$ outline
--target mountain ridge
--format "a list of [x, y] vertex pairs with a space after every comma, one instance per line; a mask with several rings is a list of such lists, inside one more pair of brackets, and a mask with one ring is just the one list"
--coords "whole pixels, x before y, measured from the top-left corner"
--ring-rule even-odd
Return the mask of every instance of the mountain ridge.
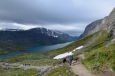
[[[114, 30], [111, 28], [114, 28], [115, 18], [115, 8], [110, 12], [109, 16], [107, 16], [101, 19], [95, 21], [86, 26], [85, 30], [79, 37], [79, 38], [83, 38], [84, 37], [92, 34], [100, 30], [105, 30], [110, 33], [112, 31], [110, 30]], [[114, 35], [115, 35], [115, 34], [114, 33]]]
[[78, 38], [74, 37], [67, 35], [69, 34], [63, 33], [59, 31], [50, 30], [45, 28], [33, 28], [28, 30], [16, 29], [8, 29], [4, 30], [6, 29], [0, 31], [0, 46], [1, 44], [0, 49], [0, 53], [7, 53], [9, 50], [9, 52], [13, 51], [11, 52], [16, 51], [22, 51], [26, 49], [28, 47], [37, 46], [42, 45], [40, 46], [47, 45], [51, 45], [61, 43], [73, 41], [78, 40], [76, 39]]
[[[81, 34], [80, 38], [79, 36], [80, 40], [87, 39], [87, 37], [90, 37], [90, 40], [86, 40], [88, 41], [82, 44], [84, 47], [81, 51], [84, 55], [85, 53], [85, 58], [82, 62], [87, 68], [89, 70], [93, 73], [97, 73], [102, 74], [107, 73], [107, 75], [105, 76], [114, 76], [115, 74], [115, 59], [114, 61], [115, 57], [115, 7], [110, 13], [109, 15], [105, 17], [99, 22], [98, 21], [98, 20], [95, 21], [88, 25], [85, 30], [83, 34]], [[89, 28], [94, 27], [92, 26], [96, 26], [94, 28], [90, 30]], [[97, 21], [98, 23], [96, 24], [95, 22]], [[93, 23], [95, 24], [92, 24]], [[89, 31], [86, 31], [87, 30]]]

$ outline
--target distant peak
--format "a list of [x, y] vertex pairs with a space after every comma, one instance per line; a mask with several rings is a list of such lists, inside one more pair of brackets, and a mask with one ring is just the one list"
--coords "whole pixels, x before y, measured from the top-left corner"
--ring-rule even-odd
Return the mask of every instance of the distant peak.
[[115, 6], [114, 8], [111, 12], [110, 14], [115, 13]]
[[115, 6], [113, 10], [115, 11]]

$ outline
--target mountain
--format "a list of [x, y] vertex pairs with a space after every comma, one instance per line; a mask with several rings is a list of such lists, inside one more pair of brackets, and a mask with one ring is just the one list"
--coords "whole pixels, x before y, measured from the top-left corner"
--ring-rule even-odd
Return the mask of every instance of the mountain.
[[82, 33], [79, 38], [82, 38], [89, 35], [94, 33], [100, 30], [101, 28], [101, 26], [100, 26], [103, 20], [104, 19], [99, 19], [101, 20], [97, 20], [93, 22], [87, 26], [86, 27], [84, 33], [83, 31], [83, 35]]
[[100, 30], [106, 30], [106, 31], [111, 33], [109, 34], [114, 34], [115, 35], [113, 31], [114, 31], [115, 25], [115, 7], [110, 14], [108, 14], [110, 15], [105, 17], [105, 18], [97, 20], [93, 22], [87, 26], [86, 27], [85, 31], [81, 34], [79, 38], [83, 38], [84, 37], [92, 34]]
[[[77, 63], [79, 64], [79, 61], [82, 60], [80, 63], [80, 65], [86, 65], [83, 67], [85, 67], [91, 72], [97, 76], [115, 76], [115, 9], [113, 9], [113, 11], [106, 17], [102, 19], [98, 20], [97, 20], [93, 22], [87, 26], [84, 32], [80, 37], [80, 39], [74, 42], [69, 45], [65, 46], [65, 47], [54, 50], [48, 51], [41, 53], [36, 53], [32, 54], [26, 53], [28, 54], [23, 54], [4, 59], [1, 59], [2, 62], [15, 62], [13, 63], [20, 62], [24, 62], [25, 64], [25, 61], [28, 62], [32, 63], [37, 60], [41, 63], [36, 63], [39, 65], [43, 64], [42, 65], [46, 64], [47, 65], [49, 64], [54, 66], [55, 64], [57, 67], [57, 59], [55, 63], [55, 60], [53, 61], [53, 58], [58, 55], [61, 54], [69, 52], [73, 50], [75, 50], [71, 53], [75, 53], [73, 55], [74, 59], [78, 59]], [[52, 76], [60, 74], [61, 73], [65, 73], [66, 76], [71, 74], [73, 76], [70, 72], [67, 74], [65, 71], [65, 69], [68, 70], [70, 70], [70, 66], [69, 68], [65, 68], [64, 71], [63, 70], [62, 71], [63, 67], [58, 67], [57, 70], [54, 69], [49, 72], [51, 73], [46, 73], [52, 75]], [[75, 49], [81, 46], [83, 46], [83, 48], [81, 49]], [[58, 66], [61, 62], [59, 59]], [[76, 68], [76, 63], [73, 64], [75, 65], [74, 67]], [[53, 35], [52, 35], [54, 37], [58, 37]], [[84, 74], [83, 71], [82, 73]], [[41, 62], [42, 60], [43, 62]], [[53, 62], [53, 64], [51, 63]], [[80, 67], [79, 69], [81, 69]], [[58, 70], [58, 74], [57, 73]], [[42, 59], [41, 58], [42, 56]], [[83, 58], [80, 58], [81, 57]], [[32, 61], [33, 59], [33, 62]], [[6, 71], [5, 72], [6, 74]], [[81, 73], [80, 74], [81, 76]]]
[[[26, 49], [24, 48], [38, 45], [49, 45], [61, 43], [72, 41], [74, 41], [78, 38], [70, 36], [68, 34], [60, 32], [60, 31], [51, 30], [41, 27], [43, 28], [33, 28], [28, 30], [14, 29], [4, 29], [0, 31], [0, 49], [1, 47], [0, 51], [1, 53], [4, 49], [5, 51], [3, 52], [6, 52], [6, 50], [12, 51], [16, 51], [18, 49], [18, 51], [21, 50]], [[17, 48], [21, 48], [19, 49]]]
[[[67, 34], [63, 33], [59, 31], [50, 30], [45, 28], [32, 28], [34, 29], [25, 30], [13, 29], [9, 29], [1, 30], [0, 33], [0, 41], [9, 41], [20, 42], [24, 43], [25, 42], [35, 42], [37, 45], [38, 43], [42, 45], [53, 44], [64, 42], [73, 41], [76, 39], [74, 37], [70, 36]], [[47, 43], [48, 42], [50, 43]], [[44, 44], [41, 44], [42, 43]]]
[[76, 44], [81, 43], [77, 46], [83, 45], [85, 47], [80, 51], [84, 51], [81, 53], [85, 55], [85, 59], [82, 62], [88, 69], [89, 70], [94, 73], [105, 73], [109, 74], [106, 76], [114, 76], [115, 74], [115, 7], [110, 14], [104, 18], [102, 19], [97, 20], [93, 22], [86, 27], [84, 33], [80, 35], [79, 39], [76, 43]]

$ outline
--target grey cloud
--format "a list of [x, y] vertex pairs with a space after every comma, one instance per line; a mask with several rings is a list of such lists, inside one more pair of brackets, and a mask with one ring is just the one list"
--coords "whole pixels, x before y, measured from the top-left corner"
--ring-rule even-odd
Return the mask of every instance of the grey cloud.
[[78, 36], [84, 31], [82, 30], [83, 31], [75, 30], [72, 30], [68, 31], [61, 31], [64, 32], [72, 36]]
[[[3, 25], [0, 25], [0, 28], [5, 27], [3, 28], [8, 27], [10, 28], [10, 26], [14, 28], [22, 28], [20, 27], [25, 26], [23, 27], [33, 25], [47, 27], [50, 25], [54, 25], [53, 26], [49, 28], [51, 28], [65, 32], [71, 35], [78, 35], [83, 32], [84, 29], [87, 24], [91, 23], [91, 22], [104, 17], [105, 16], [107, 16], [112, 9], [113, 9], [115, 1], [113, 0], [109, 1], [101, 0], [102, 1], [98, 0], [93, 1], [91, 0], [87, 1], [87, 2], [83, 0], [0, 0], [0, 22], [7, 23]], [[61, 30], [59, 26], [57, 29], [56, 24], [59, 24], [65, 26], [65, 27], [63, 28], [64, 30]], [[64, 28], [66, 28], [71, 26], [76, 28], [76, 29], [69, 29], [64, 29]], [[16, 26], [12, 23], [22, 24], [22, 26]], [[82, 26], [78, 24], [83, 24], [81, 23], [86, 24]], [[77, 28], [81, 27], [80, 28], [79, 31]], [[75, 24], [77, 25], [72, 25]], [[11, 24], [8, 24], [9, 23]]]
[[4, 29], [9, 28], [13, 27], [11, 28], [13, 29], [18, 28], [20, 28], [16, 26], [11, 23], [0, 23], [0, 28]]
[[93, 17], [89, 16], [89, 12], [85, 12], [88, 10], [82, 10], [84, 9], [79, 10], [79, 8], [74, 6], [72, 2], [69, 0], [54, 0], [56, 1], [52, 0], [49, 1], [45, 0], [31, 0], [33, 1], [27, 0], [0, 0], [0, 20], [3, 21], [13, 22], [25, 24], [41, 24], [45, 25], [50, 24], [67, 24], [76, 23], [87, 22], [91, 22], [89, 21], [96, 19]]

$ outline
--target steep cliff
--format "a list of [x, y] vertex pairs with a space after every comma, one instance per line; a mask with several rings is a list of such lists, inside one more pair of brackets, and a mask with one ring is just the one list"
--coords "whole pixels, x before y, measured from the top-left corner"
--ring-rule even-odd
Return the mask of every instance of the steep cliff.
[[115, 36], [115, 7], [110, 14], [108, 14], [110, 15], [105, 17], [105, 18], [98, 20], [95, 21], [88, 25], [85, 30], [80, 36], [79, 38], [82, 38], [89, 35], [101, 30], [105, 30], [109, 33], [108, 37]]
[[99, 19], [101, 20], [97, 20], [93, 22], [86, 27], [84, 32], [82, 32], [84, 33], [80, 35], [80, 38], [82, 38], [89, 35], [94, 33], [100, 30], [101, 24], [103, 20], [104, 19]]

